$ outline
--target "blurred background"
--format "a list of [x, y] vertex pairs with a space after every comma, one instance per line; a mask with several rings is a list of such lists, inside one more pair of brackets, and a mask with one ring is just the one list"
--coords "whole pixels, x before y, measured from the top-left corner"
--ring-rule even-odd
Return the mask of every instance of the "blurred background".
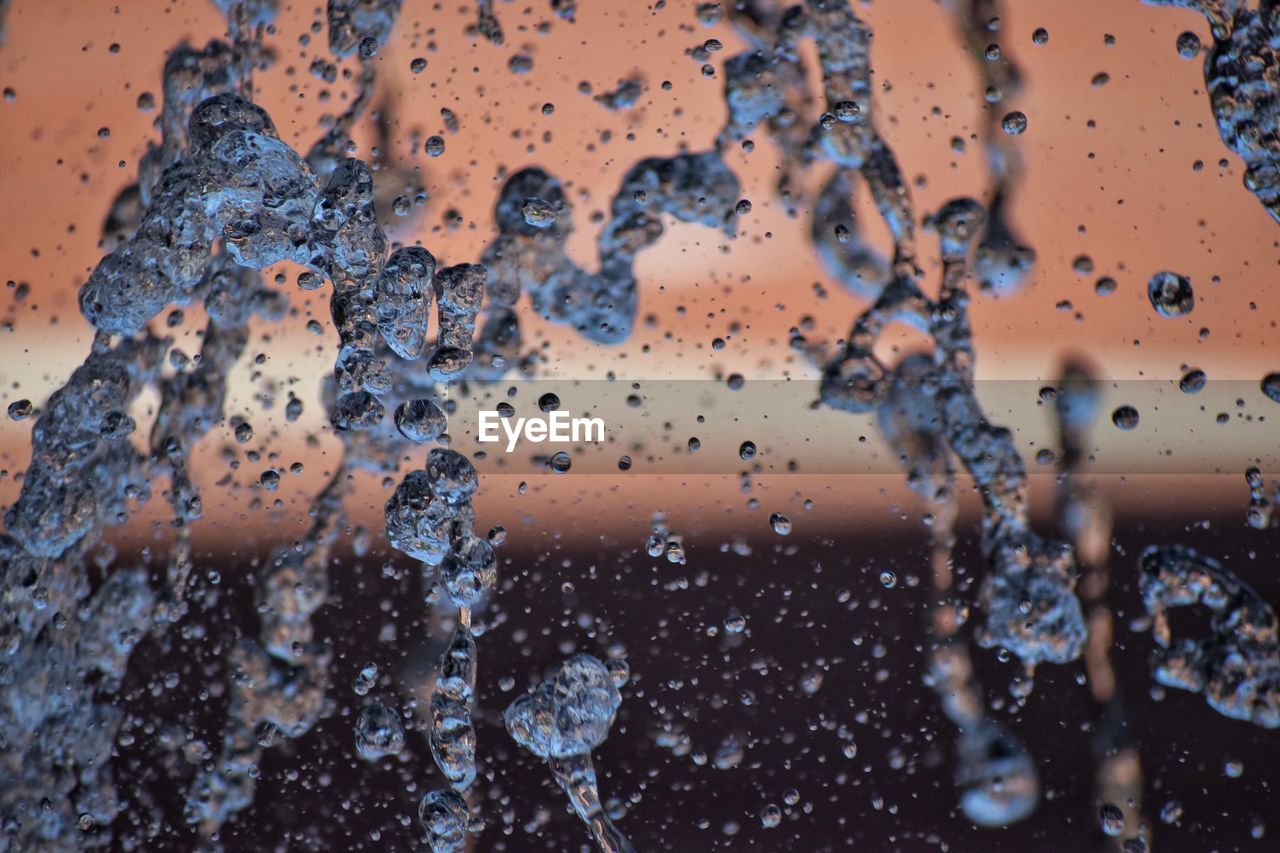
[[[640, 324], [625, 345], [596, 346], [522, 308], [525, 348], [539, 353], [539, 381], [707, 381], [742, 374], [764, 422], [752, 436], [767, 463], [745, 492], [736, 457], [743, 430], [671, 398], [650, 441], [677, 454], [696, 435], [709, 462], [654, 471], [486, 472], [475, 502], [479, 530], [505, 526], [499, 592], [483, 614], [478, 695], [484, 829], [475, 849], [577, 849], [587, 838], [544, 769], [501, 731], [500, 711], [529, 680], [572, 651], [624, 650], [634, 672], [610, 740], [595, 754], [604, 795], [619, 799], [620, 823], [640, 849], [1101, 850], [1089, 739], [1095, 715], [1079, 664], [1043, 668], [1023, 708], [1007, 696], [1017, 665], [974, 653], [988, 696], [1036, 757], [1045, 794], [1034, 815], [1009, 829], [977, 829], [957, 809], [950, 768], [953, 731], [923, 680], [929, 543], [919, 507], [868, 417], [809, 411], [820, 370], [790, 343], [793, 328], [832, 348], [867, 301], [831, 280], [812, 249], [808, 211], [792, 216], [777, 195], [778, 153], [766, 141], [725, 154], [752, 206], [734, 237], [678, 222], [638, 262]], [[1105, 381], [1092, 482], [1116, 519], [1110, 554], [1118, 681], [1143, 758], [1145, 811], [1155, 850], [1273, 850], [1278, 740], [1263, 729], [1217, 716], [1198, 695], [1157, 689], [1146, 664], [1152, 645], [1136, 590], [1136, 556], [1146, 545], [1181, 541], [1223, 561], [1271, 602], [1280, 601], [1276, 532], [1247, 526], [1245, 468], [1280, 471], [1280, 410], [1257, 389], [1263, 375], [1280, 369], [1277, 225], [1241, 183], [1241, 165], [1219, 140], [1204, 89], [1202, 61], [1178, 55], [1179, 33], [1209, 34], [1199, 15], [1122, 0], [1006, 1], [997, 39], [1026, 75], [1021, 93], [995, 109], [1024, 111], [1029, 127], [1014, 140], [1026, 168], [1008, 215], [1039, 260], [1020, 291], [973, 301], [980, 392], [992, 420], [1012, 428], [1030, 469], [1037, 524], [1052, 532], [1055, 468], [1033, 461], [1057, 439], [1037, 389], [1056, 380], [1065, 357], [1085, 358]], [[625, 173], [639, 158], [710, 148], [725, 118], [722, 77], [688, 54], [711, 37], [725, 45], [708, 60], [715, 68], [745, 45], [728, 23], [702, 27], [691, 2], [583, 2], [569, 23], [542, 2], [495, 3], [507, 37], [502, 47], [468, 34], [473, 6], [408, 0], [378, 63], [374, 111], [356, 127], [357, 156], [380, 164], [386, 181], [419, 182], [427, 198], [403, 215], [379, 208], [392, 240], [425, 245], [443, 264], [475, 261], [494, 236], [493, 206], [506, 175], [536, 164], [562, 179], [578, 213], [569, 253], [594, 269], [597, 222]], [[45, 400], [86, 356], [92, 337], [75, 295], [101, 254], [104, 217], [152, 139], [165, 52], [225, 35], [226, 20], [210, 2], [13, 0], [0, 49], [0, 383], [2, 403]], [[258, 325], [234, 376], [226, 411], [254, 424], [252, 444], [238, 447], [227, 422], [209, 432], [191, 465], [204, 494], [204, 519], [193, 528], [196, 575], [221, 588], [176, 646], [136, 651], [124, 697], [149, 725], [118, 757], [117, 783], [165, 817], [158, 848], [190, 847], [180, 805], [194, 762], [174, 744], [219, 737], [221, 663], [208, 638], [254, 633], [253, 569], [274, 547], [301, 536], [338, 451], [319, 394], [336, 349], [325, 291], [301, 292], [288, 277], [286, 319]], [[397, 759], [369, 765], [351, 755], [352, 677], [370, 659], [392, 674], [384, 700], [419, 698], [449, 624], [429, 612], [415, 564], [385, 544], [381, 513], [394, 481], [367, 473], [345, 503], [357, 548], [344, 539], [316, 632], [337, 649], [331, 712], [314, 732], [267, 752], [256, 801], [223, 835], [232, 850], [305, 847], [400, 849], [417, 844], [416, 804], [436, 772], [421, 736]], [[876, 119], [910, 181], [918, 215], [986, 189], [983, 84], [948, 6], [930, 0], [854, 4], [873, 31]], [[292, 147], [305, 152], [354, 91], [353, 63], [332, 83], [311, 74], [313, 60], [328, 60], [320, 3], [286, 2], [267, 41], [275, 61], [255, 78], [256, 96]], [[109, 535], [122, 564], [163, 556], [172, 535], [167, 504], [157, 496]], [[15, 500], [30, 453], [30, 421], [0, 423], [0, 506]], [[1197, 297], [1193, 313], [1173, 320], [1152, 311], [1145, 285], [1161, 269], [1190, 277]], [[644, 547], [657, 513], [684, 539], [685, 565], [649, 557]], [[957, 565], [980, 577], [975, 500], [963, 495]], [[638, 74], [645, 90], [633, 108], [611, 113], [593, 98]], [[198, 350], [201, 312], [193, 306], [172, 333], [187, 353]], [[865, 196], [858, 206], [861, 231], [884, 252], [889, 238]], [[1210, 379], [1195, 399], [1179, 393], [1177, 380], [1194, 366]], [[1143, 415], [1136, 430], [1116, 430], [1108, 414], [1125, 403]], [[935, 243], [921, 237], [928, 287], [939, 278]], [[262, 470], [294, 467], [271, 495], [258, 484]], [[304, 400], [303, 417], [287, 424], [282, 403], [289, 392]], [[906, 351], [923, 338], [895, 327], [886, 343]], [[764, 827], [760, 813], [772, 803], [785, 810], [780, 826]], [[135, 415], [145, 425], [159, 398], [149, 392]], [[440, 133], [445, 153], [428, 158], [422, 142]], [[1169, 800], [1183, 807], [1173, 823], [1155, 817]], [[776, 512], [792, 521], [784, 537], [769, 522]], [[734, 615], [747, 619], [742, 634], [724, 629]], [[822, 434], [817, 454], [800, 438]]]

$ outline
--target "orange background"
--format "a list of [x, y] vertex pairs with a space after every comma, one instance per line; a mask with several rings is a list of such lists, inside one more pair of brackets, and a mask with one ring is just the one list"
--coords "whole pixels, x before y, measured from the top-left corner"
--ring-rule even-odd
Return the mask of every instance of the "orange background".
[[[1025, 111], [1030, 127], [1017, 141], [1027, 163], [1011, 220], [1040, 257], [1033, 281], [1012, 298], [978, 298], [974, 311], [980, 377], [1052, 380], [1063, 353], [1084, 351], [1113, 379], [1177, 379], [1186, 364], [1251, 384], [1279, 366], [1276, 225], [1240, 182], [1240, 167], [1213, 129], [1199, 62], [1179, 59], [1174, 42], [1184, 28], [1208, 35], [1196, 14], [1112, 0], [1010, 2], [998, 40], [1025, 72], [1024, 92], [1001, 108]], [[421, 242], [447, 264], [476, 259], [494, 233], [491, 209], [505, 172], [538, 163], [565, 181], [576, 209], [575, 258], [595, 266], [593, 210], [604, 210], [623, 173], [640, 157], [709, 148], [724, 117], [721, 77], [704, 78], [686, 51], [713, 36], [726, 44], [711, 60], [717, 66], [743, 46], [728, 24], [699, 27], [690, 4], [582, 3], [575, 24], [554, 20], [544, 4], [496, 4], [508, 38], [503, 48], [462, 36], [472, 7], [409, 2], [380, 60], [379, 98], [393, 98], [395, 119], [386, 158], [418, 172], [431, 197], [423, 212], [391, 223], [393, 239]], [[4, 405], [24, 397], [40, 403], [86, 355], [91, 334], [76, 305], [75, 291], [100, 256], [101, 222], [114, 195], [133, 179], [157, 114], [137, 109], [140, 93], [158, 94], [164, 53], [184, 38], [200, 45], [226, 28], [213, 3], [15, 1], [0, 56], [0, 85], [15, 92], [0, 105], [0, 279], [31, 285], [25, 302], [3, 290], [0, 377]], [[608, 369], [632, 378], [709, 377], [725, 373], [814, 381], [817, 372], [787, 346], [788, 330], [808, 314], [817, 319], [810, 340], [837, 340], [864, 303], [825, 276], [808, 242], [808, 217], [790, 220], [773, 194], [776, 154], [762, 133], [753, 154], [728, 153], [753, 208], [733, 242], [697, 226], [676, 226], [639, 261], [640, 315], [656, 317], [621, 348], [595, 347], [541, 321], [522, 304], [527, 348], [549, 343], [542, 375], [600, 378]], [[957, 194], [984, 195], [987, 181], [979, 142], [983, 101], [976, 71], [947, 12], [933, 0], [899, 0], [857, 8], [875, 32], [876, 120], [913, 182], [917, 217]], [[326, 431], [317, 393], [335, 350], [324, 292], [305, 294], [286, 284], [295, 314], [276, 327], [261, 323], [240, 366], [227, 414], [245, 414], [255, 426], [264, 461], [236, 474], [250, 489], [262, 467], [304, 461], [306, 472], [281, 484], [278, 509], [246, 514], [244, 496], [232, 491], [206, 499], [205, 536], [225, 526], [299, 525], [338, 445]], [[640, 534], [652, 510], [693, 517], [687, 525], [740, 526], [738, 478], [542, 478], [521, 498], [514, 477], [487, 478], [476, 506], [483, 525], [536, 511], [536, 521], [586, 533], [603, 525]], [[278, 61], [254, 83], [285, 139], [304, 152], [318, 136], [320, 115], [339, 111], [355, 85], [348, 79], [329, 86], [307, 73], [313, 58], [329, 59], [323, 27], [303, 45], [322, 4], [285, 3], [271, 44]], [[827, 480], [775, 477], [764, 483], [754, 525], [814, 497], [810, 525], [878, 524], [905, 488], [897, 476]], [[1121, 514], [1146, 512], [1195, 494], [1243, 511], [1247, 496], [1240, 473], [1251, 458], [1279, 445], [1271, 428], [1268, 441], [1230, 441], [1221, 477], [1109, 480]], [[1197, 289], [1196, 310], [1178, 321], [1159, 318], [1146, 301], [1146, 279], [1162, 268], [1188, 274]], [[0, 505], [13, 501], [28, 453], [30, 422], [0, 422]], [[612, 115], [576, 88], [585, 79], [599, 94], [637, 70], [649, 87], [635, 110]], [[1017, 427], [1026, 452], [1047, 433], [1044, 413], [1016, 416], [992, 406], [991, 419]], [[462, 125], [438, 160], [425, 157], [420, 142], [443, 129], [440, 107], [456, 111]], [[376, 530], [386, 488], [368, 477], [351, 509]], [[216, 451], [231, 441], [225, 424], [203, 441], [205, 488], [226, 473]], [[308, 404], [302, 422], [285, 425], [281, 413], [287, 387]], [[177, 345], [195, 353], [202, 320], [192, 308]], [[532, 73], [514, 76], [506, 64], [518, 52], [533, 57]], [[278, 404], [263, 414], [253, 397], [273, 382]], [[1104, 299], [1092, 289], [1101, 274], [1117, 278], [1119, 291]], [[883, 227], [866, 208], [861, 226], [885, 246]], [[1157, 452], [1167, 439], [1143, 431], [1137, 452]], [[1072, 272], [1072, 260], [1086, 253], [1096, 268], [1087, 278]], [[849, 436], [875, 435], [871, 421], [849, 418]], [[357, 156], [368, 158], [375, 138], [366, 119]], [[154, 498], [142, 517], [162, 524], [168, 510]], [[1275, 418], [1257, 393], [1244, 411]], [[692, 413], [672, 412], [678, 436], [692, 425]], [[1047, 46], [1033, 46], [1030, 32], [1041, 25], [1051, 32]], [[451, 207], [464, 217], [460, 229], [441, 225]], [[302, 328], [312, 315], [326, 327], [320, 338]], [[419, 76], [408, 69], [418, 55], [430, 61]], [[967, 138], [967, 153], [952, 152], [951, 137]], [[933, 243], [921, 242], [934, 280]], [[814, 297], [815, 281], [831, 291], [825, 302]], [[730, 337], [723, 352], [709, 347], [716, 336]], [[1090, 80], [1104, 70], [1111, 82], [1096, 88]], [[144, 437], [150, 396], [140, 401]]]

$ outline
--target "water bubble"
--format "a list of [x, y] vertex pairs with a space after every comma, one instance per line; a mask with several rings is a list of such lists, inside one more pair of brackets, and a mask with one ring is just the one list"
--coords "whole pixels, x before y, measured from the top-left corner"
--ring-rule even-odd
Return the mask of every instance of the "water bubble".
[[415, 443], [424, 443], [435, 441], [447, 428], [446, 415], [434, 401], [429, 399], [415, 399], [400, 404], [394, 412], [394, 422], [399, 432], [406, 438]]
[[418, 820], [428, 837], [429, 844], [433, 853], [460, 853], [464, 850], [469, 821], [469, 812], [466, 802], [458, 792], [451, 790], [435, 790], [427, 793], [419, 804]]
[[425, 153], [432, 157], [439, 157], [445, 152], [445, 142], [442, 136], [434, 135], [427, 139], [424, 147]]
[[1264, 376], [1260, 383], [1260, 389], [1264, 395], [1276, 403], [1280, 403], [1280, 372], [1273, 372]]
[[1177, 38], [1177, 52], [1182, 58], [1189, 59], [1195, 58], [1201, 52], [1201, 41], [1198, 35], [1194, 32], [1188, 31], [1183, 31]]
[[717, 2], [706, 2], [699, 4], [696, 8], [696, 15], [700, 23], [706, 27], [712, 27], [719, 23], [723, 15], [723, 8], [721, 3]]
[[1179, 383], [1179, 387], [1182, 392], [1188, 394], [1195, 394], [1202, 390], [1207, 383], [1207, 377], [1205, 371], [1198, 369], [1191, 369], [1181, 379]]
[[1125, 817], [1123, 811], [1118, 807], [1110, 803], [1100, 806], [1099, 817], [1101, 828], [1104, 834], [1113, 837], [1119, 836], [1124, 831], [1125, 823]]
[[560, 398], [554, 393], [548, 392], [541, 395], [538, 399], [538, 406], [541, 412], [548, 413], [554, 411], [560, 408], [561, 404]]
[[8, 405], [7, 410], [8, 417], [12, 420], [16, 421], [20, 421], [30, 416], [33, 409], [31, 401], [26, 399], [22, 399], [13, 402]]
[[1160, 819], [1165, 823], [1171, 825], [1180, 820], [1183, 814], [1183, 808], [1180, 802], [1176, 800], [1169, 800], [1163, 806], [1160, 811]]
[[757, 447], [754, 442], [748, 440], [743, 442], [740, 446], [739, 451], [739, 457], [744, 461], [749, 461], [755, 457], [757, 452]]
[[363, 666], [357, 675], [353, 685], [353, 690], [358, 696], [363, 696], [367, 695], [376, 683], [378, 672], [378, 666], [372, 662]]
[[537, 688], [515, 700], [503, 714], [506, 727], [516, 741], [542, 759], [559, 758], [587, 753], [604, 742], [622, 699], [606, 666], [590, 655], [578, 654], [568, 659], [553, 671]]
[[1002, 128], [1006, 134], [1013, 135], [1021, 135], [1027, 129], [1028, 123], [1027, 115], [1019, 111], [1014, 111], [1005, 115], [1001, 123]]
[[791, 532], [792, 524], [788, 517], [780, 513], [772, 513], [769, 519], [770, 526], [776, 534], [785, 536]]
[[768, 804], [762, 811], [760, 817], [762, 826], [767, 829], [775, 828], [780, 825], [782, 817], [782, 811], [776, 804]]
[[429, 736], [430, 748], [437, 766], [456, 791], [466, 791], [476, 777], [476, 737], [472, 721], [472, 707], [475, 691], [477, 652], [474, 634], [466, 624], [459, 622], [441, 658], [436, 682], [430, 699], [431, 717]]
[[1139, 422], [1139, 414], [1136, 408], [1130, 405], [1122, 405], [1114, 410], [1112, 414], [1112, 422], [1117, 428], [1127, 431], [1136, 428]]
[[610, 111], [617, 111], [629, 109], [637, 103], [645, 91], [645, 87], [642, 79], [638, 77], [631, 77], [620, 81], [618, 85], [614, 90], [596, 95], [593, 99]]
[[1039, 45], [1047, 44], [1049, 40], [1049, 32], [1046, 28], [1040, 27], [1033, 31], [1032, 38], [1034, 44]]
[[740, 614], [734, 614], [727, 618], [724, 623], [725, 630], [731, 634], [740, 634], [746, 629], [746, 617]]
[[405, 744], [405, 734], [403, 724], [399, 715], [394, 709], [382, 704], [373, 704], [362, 709], [358, 717], [355, 729], [355, 742], [357, 754], [366, 761], [374, 761], [401, 751]]
[[542, 229], [550, 228], [555, 224], [556, 216], [556, 209], [551, 203], [539, 198], [526, 198], [521, 207], [521, 212], [525, 223], [535, 228]]
[[894, 572], [887, 570], [881, 572], [879, 578], [881, 585], [887, 589], [893, 589], [897, 584], [897, 577]]
[[1175, 318], [1191, 313], [1194, 307], [1194, 295], [1190, 281], [1186, 277], [1170, 272], [1161, 272], [1153, 276], [1148, 285], [1148, 296], [1153, 307], [1161, 316]]

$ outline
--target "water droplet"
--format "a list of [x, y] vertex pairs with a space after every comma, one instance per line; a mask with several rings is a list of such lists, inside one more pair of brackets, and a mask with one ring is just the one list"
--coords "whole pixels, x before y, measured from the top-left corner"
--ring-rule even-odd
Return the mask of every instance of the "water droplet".
[[1004, 132], [1010, 135], [1021, 135], [1027, 129], [1028, 123], [1027, 116], [1022, 112], [1016, 110], [1005, 115], [1001, 123], [1002, 128]]
[[400, 403], [394, 414], [394, 422], [399, 432], [406, 438], [416, 443], [425, 443], [434, 441], [447, 429], [447, 420], [445, 414], [433, 400], [425, 399], [417, 399]]
[[1189, 31], [1185, 31], [1177, 37], [1177, 51], [1180, 56], [1185, 59], [1193, 59], [1200, 53], [1201, 47], [1201, 41], [1199, 37], [1196, 33]]
[[1191, 313], [1195, 304], [1194, 295], [1190, 281], [1186, 277], [1170, 272], [1161, 272], [1153, 276], [1148, 285], [1148, 294], [1151, 304], [1161, 316], [1175, 318]]
[[355, 731], [355, 744], [358, 755], [366, 761], [374, 761], [401, 751], [405, 743], [405, 734], [403, 724], [399, 715], [394, 709], [382, 704], [373, 704], [362, 709], [357, 720]]
[[1265, 396], [1276, 403], [1280, 403], [1280, 372], [1273, 372], [1264, 376], [1260, 383], [1260, 389]]
[[1117, 428], [1127, 431], [1136, 428], [1139, 422], [1139, 413], [1135, 407], [1128, 405], [1122, 405], [1114, 410], [1112, 414], [1112, 422]]
[[1103, 804], [1100, 809], [1099, 816], [1101, 828], [1104, 834], [1113, 837], [1119, 836], [1124, 831], [1125, 819], [1123, 811], [1118, 807], [1112, 804]]

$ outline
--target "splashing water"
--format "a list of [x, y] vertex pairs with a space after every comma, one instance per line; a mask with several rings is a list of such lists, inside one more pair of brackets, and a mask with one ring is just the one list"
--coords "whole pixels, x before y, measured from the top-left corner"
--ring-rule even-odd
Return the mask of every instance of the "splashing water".
[[[592, 344], [618, 344], [634, 335], [641, 302], [641, 259], [675, 220], [735, 240], [754, 209], [729, 158], [763, 130], [778, 152], [777, 190], [789, 214], [811, 209], [811, 244], [836, 281], [873, 301], [822, 369], [820, 395], [829, 408], [875, 416], [931, 520], [928, 682], [956, 730], [954, 775], [961, 812], [978, 827], [1008, 826], [1031, 815], [1041, 799], [1040, 773], [1029, 749], [982, 691], [962, 630], [969, 614], [955, 572], [958, 461], [975, 485], [983, 506], [979, 646], [1014, 653], [1028, 674], [1012, 688], [1019, 708], [1027, 702], [1035, 666], [1083, 659], [1096, 714], [1098, 826], [1122, 850], [1147, 849], [1151, 830], [1141, 816], [1142, 768], [1119, 699], [1107, 589], [1111, 514], [1081, 482], [1100, 401], [1096, 381], [1081, 363], [1068, 366], [1057, 390], [1059, 542], [1032, 530], [1026, 468], [1011, 431], [991, 424], [977, 396], [969, 285], [1007, 295], [1025, 285], [1037, 258], [1011, 225], [1009, 208], [1024, 171], [1019, 145], [1042, 126], [1010, 103], [1022, 92], [1022, 72], [995, 42], [1002, 6], [993, 0], [947, 2], [986, 90], [981, 130], [989, 181], [982, 200], [953, 199], [923, 222], [940, 240], [941, 282], [936, 298], [925, 294], [912, 195], [872, 99], [871, 30], [846, 2], [701, 4], [699, 24], [730, 23], [748, 48], [723, 63], [725, 119], [708, 148], [642, 158], [628, 167], [597, 221], [595, 272], [573, 260], [574, 203], [590, 196], [537, 165], [501, 173], [491, 238], [476, 262], [441, 263], [425, 246], [396, 244], [377, 219], [387, 158], [354, 159], [356, 125], [367, 117], [385, 131], [390, 104], [374, 104], [380, 62], [401, 11], [401, 0], [328, 0], [327, 48], [354, 87], [303, 157], [254, 99], [253, 72], [270, 64], [275, 0], [218, 0], [229, 40], [175, 48], [164, 62], [159, 142], [147, 145], [135, 182], [117, 196], [104, 229], [104, 254], [79, 291], [79, 309], [96, 331], [91, 353], [37, 413], [30, 462], [1, 538], [0, 697], [0, 817], [15, 850], [110, 845], [125, 804], [111, 766], [124, 715], [116, 700], [133, 652], [148, 635], [165, 649], [199, 594], [190, 534], [205, 508], [192, 461], [204, 437], [229, 418], [229, 375], [247, 350], [253, 324], [293, 317], [259, 272], [280, 262], [298, 266], [303, 290], [328, 283], [338, 351], [322, 396], [342, 454], [310, 507], [310, 529], [253, 571], [257, 628], [218, 646], [228, 672], [226, 721], [188, 788], [184, 815], [205, 848], [234, 843], [227, 826], [253, 804], [267, 749], [281, 760], [329, 715], [337, 650], [315, 619], [330, 602], [330, 572], [357, 471], [384, 475], [386, 540], [423, 569], [438, 626], [452, 628], [430, 685], [426, 745], [446, 785], [420, 797], [417, 816], [432, 851], [465, 851], [494, 792], [479, 792], [478, 615], [498, 590], [498, 537], [476, 535], [477, 466], [449, 444], [449, 392], [526, 370], [518, 301]], [[1218, 713], [1269, 729], [1280, 726], [1276, 614], [1238, 577], [1189, 549], [1160, 545], [1142, 555], [1140, 585], [1157, 647], [1152, 669], [1158, 683], [1201, 693]], [[502, 719], [515, 742], [545, 763], [601, 851], [633, 850], [602, 802], [591, 754], [610, 736], [629, 671], [612, 648], [607, 662], [575, 653], [507, 708]], [[1246, 163], [1245, 184], [1278, 220], [1276, 7], [1209, 0], [1148, 0], [1199, 9], [1213, 27], [1204, 75], [1221, 137]], [[368, 663], [350, 684], [365, 705], [349, 721], [343, 749], [375, 765], [412, 752], [414, 704], [383, 694], [393, 676]], [[101, 558], [105, 528], [125, 523], [161, 476], [174, 532], [162, 577], [134, 565], [91, 577], [85, 562]], [[187, 357], [149, 328], [168, 308], [199, 303], [206, 317], [197, 358], [165, 375]], [[1149, 304], [1163, 317], [1184, 317], [1196, 306], [1189, 277], [1159, 272], [1148, 285]], [[646, 78], [633, 73], [593, 100], [611, 112], [648, 110]], [[892, 238], [892, 255], [885, 259], [858, 225], [854, 202], [863, 182]], [[887, 327], [902, 320], [926, 335], [929, 349], [883, 362]], [[492, 2], [477, 0], [474, 27], [497, 63], [506, 38]], [[684, 567], [683, 539], [656, 516], [647, 553]], [[1267, 530], [1271, 513], [1260, 468], [1247, 470], [1250, 526]], [[1211, 619], [1208, 636], [1181, 636], [1168, 616], [1175, 607], [1205, 607]], [[725, 773], [747, 762], [749, 738], [723, 735], [712, 765]], [[791, 794], [752, 811], [769, 830], [796, 816]], [[750, 640], [758, 623], [734, 612], [722, 620], [728, 644]], [[773, 511], [768, 522], [785, 545], [804, 529], [799, 517]], [[150, 433], [138, 442], [138, 401], [157, 391]], [[688, 754], [690, 739], [670, 722], [659, 740]], [[553, 0], [543, 12], [576, 23], [573, 0]], [[1125, 404], [1112, 419], [1125, 430], [1138, 426], [1138, 410]], [[442, 135], [413, 150], [448, 159]], [[711, 39], [688, 53], [702, 63], [723, 45]], [[507, 66], [519, 74], [533, 63], [523, 44]], [[312, 71], [335, 83], [338, 64], [319, 59]], [[831, 171], [815, 190], [801, 180], [820, 165]], [[262, 488], [277, 488], [284, 465], [273, 462]], [[285, 419], [297, 420], [303, 404], [291, 391]], [[751, 464], [759, 448], [743, 440], [737, 458]], [[236, 440], [251, 442], [254, 428], [240, 420]], [[883, 592], [905, 585], [886, 569]], [[409, 197], [397, 196], [395, 214], [409, 213]]]
[[[1158, 646], [1153, 662], [1153, 674], [1161, 684], [1203, 694], [1211, 706], [1223, 715], [1268, 728], [1280, 728], [1280, 636], [1275, 611], [1250, 588], [1215, 561], [1182, 546], [1150, 547], [1142, 556], [1140, 582], [1144, 604], [1152, 619], [1152, 634]], [[1171, 608], [1201, 606], [1209, 611], [1211, 622], [1208, 637], [1176, 636], [1168, 620]]]
[[605, 853], [627, 853], [634, 849], [628, 840], [612, 823], [600, 804], [596, 775], [589, 753], [605, 741], [621, 702], [619, 690], [627, 681], [627, 669], [622, 661], [611, 661], [609, 666], [586, 654], [578, 654], [563, 662], [530, 692], [516, 699], [504, 712], [504, 721], [511, 736], [523, 747], [548, 763], [556, 780], [568, 796], [572, 807], [588, 828], [599, 849]]
[[1204, 78], [1213, 115], [1223, 142], [1240, 157], [1245, 166], [1244, 185], [1253, 193], [1276, 220], [1280, 222], [1280, 56], [1277, 52], [1277, 35], [1280, 31], [1280, 13], [1275, 5], [1263, 0], [1255, 10], [1235, 0], [1142, 0], [1151, 5], [1179, 6], [1199, 11], [1209, 21], [1213, 42], [1205, 58]]

